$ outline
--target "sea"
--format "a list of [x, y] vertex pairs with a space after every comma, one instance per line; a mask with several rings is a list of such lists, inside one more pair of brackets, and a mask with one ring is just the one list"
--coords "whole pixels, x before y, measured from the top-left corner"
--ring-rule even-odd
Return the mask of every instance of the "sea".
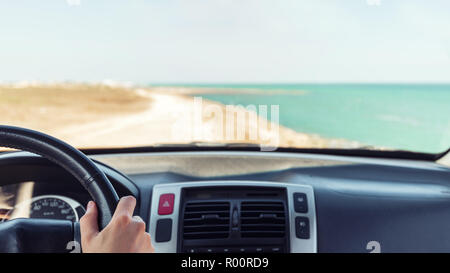
[[324, 137], [350, 140], [359, 142], [365, 146], [369, 146], [429, 153], [440, 153], [450, 148], [450, 84], [184, 84], [175, 86], [206, 88], [204, 89], [219, 88], [225, 92], [198, 94], [194, 95], [225, 104], [240, 105], [279, 105], [279, 123], [300, 132], [314, 134]]

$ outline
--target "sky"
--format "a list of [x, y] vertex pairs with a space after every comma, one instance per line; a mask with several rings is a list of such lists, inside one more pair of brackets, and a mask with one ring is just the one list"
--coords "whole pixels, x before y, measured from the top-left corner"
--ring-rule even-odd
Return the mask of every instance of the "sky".
[[184, 0], [13, 0], [0, 0], [0, 82], [31, 80], [42, 81], [101, 81], [106, 79], [143, 84], [156, 83], [263, 83], [396, 82], [450, 82], [450, 1], [446, 0]]

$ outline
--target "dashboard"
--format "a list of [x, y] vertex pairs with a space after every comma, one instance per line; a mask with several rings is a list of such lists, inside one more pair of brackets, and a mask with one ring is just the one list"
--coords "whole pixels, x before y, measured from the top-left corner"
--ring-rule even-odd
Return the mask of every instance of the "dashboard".
[[[143, 218], [152, 237], [152, 242], [157, 252], [209, 253], [308, 252], [370, 252], [375, 250], [383, 252], [450, 252], [450, 168], [431, 161], [330, 155], [216, 151], [218, 152], [171, 152], [149, 153], [99, 154], [90, 156], [105, 173], [120, 196], [133, 195], [139, 200], [135, 212]], [[0, 212], [1, 222], [23, 217], [61, 219], [77, 222], [84, 213], [84, 206], [91, 199], [86, 191], [67, 173], [52, 163], [38, 156], [23, 152], [0, 153]]]

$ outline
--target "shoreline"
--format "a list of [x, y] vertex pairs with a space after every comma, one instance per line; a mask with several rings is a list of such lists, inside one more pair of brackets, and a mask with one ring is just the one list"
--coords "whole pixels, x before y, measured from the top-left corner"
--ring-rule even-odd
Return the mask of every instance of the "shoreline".
[[216, 87], [203, 87], [167, 86], [152, 86], [145, 88], [151, 90], [173, 94], [190, 95], [203, 95], [207, 94], [222, 95], [226, 95], [237, 94], [265, 96], [268, 95], [303, 95], [308, 92], [304, 90], [290, 90], [288, 91], [280, 89], [271, 89], [262, 91], [261, 89], [253, 88], [238, 88]]
[[[220, 103], [203, 99], [203, 107], [223, 112], [224, 116], [214, 116], [203, 111], [201, 117], [201, 129], [204, 134], [199, 136], [194, 133], [193, 116], [196, 111], [193, 95], [202, 93], [206, 90], [196, 88], [152, 87], [144, 88], [95, 84], [56, 83], [56, 84], [0, 85], [0, 94], [4, 99], [0, 103], [0, 111], [7, 114], [0, 116], [0, 124], [4, 124], [25, 127], [45, 132], [63, 140], [78, 148], [152, 146], [150, 145], [203, 142], [260, 143], [270, 135], [270, 128], [278, 127], [278, 147], [319, 148], [356, 148], [361, 146], [358, 142], [341, 139], [328, 139], [317, 135], [298, 132], [284, 126], [273, 124], [247, 109], [231, 106], [232, 113], [226, 113], [226, 106]], [[235, 114], [245, 117], [245, 126], [257, 131], [258, 139], [251, 139], [247, 131], [243, 139], [230, 140], [210, 138], [216, 133], [220, 136], [221, 129]], [[235, 121], [231, 126], [237, 130], [243, 125]], [[225, 92], [212, 88], [207, 92]], [[243, 91], [253, 93], [254, 89]]]

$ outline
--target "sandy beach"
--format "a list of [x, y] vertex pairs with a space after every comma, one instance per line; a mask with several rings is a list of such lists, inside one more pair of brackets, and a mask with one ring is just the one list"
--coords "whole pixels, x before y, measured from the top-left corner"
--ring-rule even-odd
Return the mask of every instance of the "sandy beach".
[[[151, 145], [200, 142], [262, 143], [270, 146], [275, 143], [279, 147], [346, 148], [359, 147], [359, 143], [338, 139], [328, 139], [315, 135], [298, 132], [273, 123], [242, 107], [226, 106], [217, 102], [202, 100], [199, 111], [194, 95], [206, 92], [197, 88], [167, 87], [144, 88], [130, 87], [108, 84], [88, 84], [63, 83], [57, 84], [0, 84], [0, 124], [20, 126], [45, 132], [63, 140], [78, 148], [147, 146]], [[238, 138], [235, 132], [231, 138], [226, 136], [230, 123], [236, 132], [240, 129], [245, 133]], [[221, 93], [230, 91], [221, 89], [208, 89], [207, 92]], [[240, 90], [244, 92], [256, 92], [253, 90]], [[272, 138], [276, 131], [276, 141]], [[256, 138], [252, 132], [257, 132]]]

